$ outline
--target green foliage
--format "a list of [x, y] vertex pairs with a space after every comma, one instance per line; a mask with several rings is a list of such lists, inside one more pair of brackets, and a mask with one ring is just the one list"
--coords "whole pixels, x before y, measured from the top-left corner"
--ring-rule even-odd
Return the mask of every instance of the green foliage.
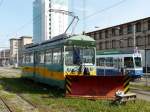
[[128, 102], [125, 104], [119, 105], [111, 104], [111, 101], [107, 101], [97, 100], [96, 101], [80, 99], [69, 99], [64, 97], [64, 90], [59, 89], [56, 87], [52, 87], [35, 82], [30, 80], [19, 78], [1, 78], [0, 80], [4, 83], [1, 83], [2, 88], [3, 88], [7, 91], [14, 93], [19, 93], [35, 104], [38, 105], [41, 111], [41, 112], [44, 111], [45, 107], [52, 112], [149, 112], [150, 108], [150, 103], [145, 101], [139, 100], [138, 99], [135, 103], [131, 101], [132, 102]]

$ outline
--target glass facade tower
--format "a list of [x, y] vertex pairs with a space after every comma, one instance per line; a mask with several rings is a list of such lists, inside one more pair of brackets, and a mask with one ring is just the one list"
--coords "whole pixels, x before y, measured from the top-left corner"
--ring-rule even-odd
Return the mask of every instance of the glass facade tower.
[[36, 43], [40, 43], [46, 40], [48, 40], [60, 34], [64, 33], [68, 25], [68, 15], [65, 14], [61, 12], [63, 10], [68, 11], [68, 0], [35, 0], [33, 3], [33, 42]]

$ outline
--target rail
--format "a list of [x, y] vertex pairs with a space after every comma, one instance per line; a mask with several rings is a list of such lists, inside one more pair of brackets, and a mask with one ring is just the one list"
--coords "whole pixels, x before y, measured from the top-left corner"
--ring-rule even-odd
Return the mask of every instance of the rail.
[[7, 108], [9, 112], [13, 112], [10, 107], [9, 107], [5, 101], [1, 96], [0, 99], [6, 107]]

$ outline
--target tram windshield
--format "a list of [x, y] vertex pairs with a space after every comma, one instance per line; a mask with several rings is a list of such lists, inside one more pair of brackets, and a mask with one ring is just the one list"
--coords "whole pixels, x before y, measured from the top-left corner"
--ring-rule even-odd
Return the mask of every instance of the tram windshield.
[[125, 57], [124, 60], [124, 67], [127, 68], [134, 68], [133, 57]]
[[65, 51], [65, 64], [68, 65], [74, 65], [87, 64], [91, 65], [95, 64], [95, 53], [94, 48], [79, 47], [67, 47]]
[[140, 57], [136, 57], [134, 58], [135, 62], [135, 66], [137, 67], [141, 67], [142, 66], [141, 62], [141, 58]]

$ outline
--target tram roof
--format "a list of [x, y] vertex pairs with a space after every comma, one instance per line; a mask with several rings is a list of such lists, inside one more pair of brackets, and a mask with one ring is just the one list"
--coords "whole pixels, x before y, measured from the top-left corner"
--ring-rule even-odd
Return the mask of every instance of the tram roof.
[[96, 41], [92, 38], [88, 36], [84, 35], [72, 35], [66, 34], [62, 34], [60, 35], [59, 35], [51, 39], [38, 44], [31, 44], [26, 46], [26, 48], [32, 48], [37, 47], [41, 45], [44, 46], [42, 45], [46, 46], [44, 45], [48, 46], [47, 45], [52, 43], [55, 44], [67, 43], [69, 41], [81, 41], [90, 42], [94, 42]]
[[[114, 50], [105, 50], [97, 51], [96, 54], [99, 55], [110, 55], [115, 54], [113, 55], [117, 54], [115, 55], [120, 54], [131, 54], [135, 53], [135, 50], [134, 49], [124, 50], [118, 50], [112, 49]], [[139, 51], [138, 52], [139, 54]], [[137, 53], [137, 52], [136, 51], [136, 53]]]
[[76, 35], [70, 38], [67, 39], [70, 40], [78, 40], [89, 41], [93, 42], [96, 41], [92, 38], [88, 36], [84, 35]]
[[89, 41], [93, 42], [96, 41], [92, 38], [88, 36], [84, 35], [70, 35], [66, 34], [62, 34], [60, 35], [59, 35], [55, 37], [50, 40], [48, 40], [44, 42], [41, 43], [42, 45], [45, 44], [56, 42], [64, 40], [64, 42], [68, 40], [75, 40], [82, 41], [80, 40], [85, 41]]

